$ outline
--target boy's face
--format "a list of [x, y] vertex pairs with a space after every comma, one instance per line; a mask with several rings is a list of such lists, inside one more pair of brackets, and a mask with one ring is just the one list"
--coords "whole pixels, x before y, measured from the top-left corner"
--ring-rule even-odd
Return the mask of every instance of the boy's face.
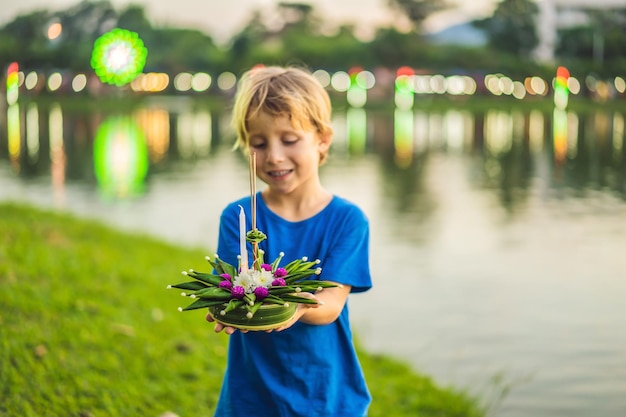
[[321, 152], [327, 151], [331, 141], [330, 136], [323, 137], [315, 129], [295, 129], [287, 116], [276, 117], [264, 112], [260, 112], [248, 120], [248, 133], [249, 151], [256, 154], [257, 176], [270, 187], [270, 191], [288, 194], [295, 191], [300, 192], [314, 191], [313, 187], [319, 187], [319, 178], [318, 171]]

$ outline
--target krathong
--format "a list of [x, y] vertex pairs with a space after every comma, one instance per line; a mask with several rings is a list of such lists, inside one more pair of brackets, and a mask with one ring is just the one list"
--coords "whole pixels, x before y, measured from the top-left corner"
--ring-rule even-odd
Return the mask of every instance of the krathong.
[[[240, 253], [237, 267], [222, 260], [218, 254], [206, 258], [212, 268], [212, 272], [199, 272], [192, 269], [181, 272], [194, 280], [167, 286], [184, 290], [181, 294], [194, 300], [191, 304], [178, 310], [185, 311], [206, 308], [216, 321], [225, 325], [244, 330], [269, 330], [278, 328], [289, 322], [295, 314], [298, 304], [318, 304], [317, 300], [301, 295], [305, 293], [315, 293], [325, 288], [338, 287], [335, 283], [318, 279], [321, 269], [319, 259], [312, 261], [305, 257], [294, 260], [281, 267], [281, 262], [284, 256], [282, 252], [271, 263], [267, 263], [264, 258], [265, 252], [259, 248], [259, 243], [268, 238], [265, 234], [256, 228], [256, 166], [255, 153], [249, 157], [250, 167], [250, 184], [252, 223], [252, 229], [247, 231], [244, 211], [242, 206], [239, 215], [240, 237]], [[252, 243], [252, 265], [249, 264], [246, 242]]]

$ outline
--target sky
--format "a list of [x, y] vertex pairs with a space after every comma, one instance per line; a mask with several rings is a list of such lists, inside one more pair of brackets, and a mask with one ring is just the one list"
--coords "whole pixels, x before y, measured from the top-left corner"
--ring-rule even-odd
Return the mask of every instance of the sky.
[[[138, 4], [144, 6], [147, 15], [155, 26], [188, 27], [198, 29], [212, 36], [217, 43], [225, 42], [233, 35], [241, 30], [251, 15], [252, 11], [258, 9], [274, 9], [280, 0], [110, 0], [116, 10], [121, 10], [129, 4]], [[398, 16], [390, 13], [386, 0], [297, 0], [313, 5], [316, 12], [332, 23], [354, 23], [363, 36], [373, 33], [373, 28], [379, 26], [389, 26], [393, 22], [398, 22]], [[451, 25], [491, 15], [498, 0], [447, 0], [454, 7], [431, 17], [426, 23], [426, 30], [431, 32], [443, 29]], [[3, 0], [0, 9], [0, 24], [4, 24], [19, 15], [42, 9], [54, 11], [66, 9], [79, 3], [79, 0]]]

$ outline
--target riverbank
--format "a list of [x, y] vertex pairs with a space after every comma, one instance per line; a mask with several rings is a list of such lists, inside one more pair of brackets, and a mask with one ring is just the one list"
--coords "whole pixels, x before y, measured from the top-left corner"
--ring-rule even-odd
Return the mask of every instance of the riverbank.
[[[86, 416], [159, 416], [169, 411], [181, 416], [212, 416], [224, 370], [227, 336], [213, 332], [202, 311], [179, 313], [176, 308], [185, 302], [164, 288], [179, 279], [181, 268], [207, 269], [205, 249], [182, 248], [147, 236], [119, 232], [96, 222], [79, 219], [70, 215], [6, 203], [0, 205], [0, 319], [0, 413], [8, 417], [81, 415]], [[476, 417], [486, 414], [480, 401], [454, 388], [442, 387], [427, 376], [416, 373], [403, 363], [360, 350], [359, 354], [374, 398], [369, 417], [445, 416]]]

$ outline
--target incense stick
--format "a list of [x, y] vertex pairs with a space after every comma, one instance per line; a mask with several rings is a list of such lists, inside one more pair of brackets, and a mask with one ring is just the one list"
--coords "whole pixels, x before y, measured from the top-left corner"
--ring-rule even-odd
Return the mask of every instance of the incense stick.
[[251, 200], [252, 222], [252, 230], [256, 230], [256, 152], [249, 156], [250, 172], [250, 188]]
[[[256, 231], [256, 153], [252, 153], [249, 157], [250, 188], [251, 200], [252, 227], [251, 230]], [[256, 265], [257, 258], [258, 246], [258, 242], [253, 242], [253, 252], [254, 262]]]

